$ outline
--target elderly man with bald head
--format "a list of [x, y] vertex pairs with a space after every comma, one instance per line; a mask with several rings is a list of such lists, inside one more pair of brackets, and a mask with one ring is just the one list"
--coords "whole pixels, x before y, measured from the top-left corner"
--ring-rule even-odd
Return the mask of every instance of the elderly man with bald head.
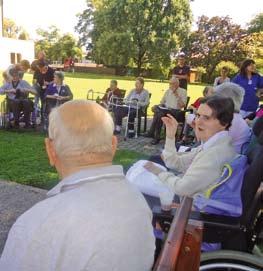
[[0, 270], [25, 271], [78, 271], [82, 270], [101, 271], [107, 270], [126, 271], [145, 271], [151, 270], [154, 255], [155, 243], [151, 221], [152, 214], [142, 195], [130, 185], [126, 180], [121, 166], [112, 165], [112, 160], [116, 151], [117, 141], [113, 133], [114, 124], [108, 112], [98, 104], [87, 101], [74, 100], [52, 110], [50, 116], [49, 137], [45, 142], [50, 164], [55, 167], [62, 180], [48, 194], [48, 198], [37, 204], [21, 216], [17, 220], [11, 229], [0, 261]]
[[160, 105], [156, 105], [151, 109], [154, 113], [153, 121], [150, 129], [145, 136], [153, 138], [151, 144], [155, 145], [159, 143], [161, 130], [163, 124], [161, 118], [167, 114], [168, 112], [174, 116], [179, 122], [184, 120], [184, 115], [180, 110], [185, 107], [187, 100], [187, 94], [185, 89], [179, 87], [179, 80], [173, 76], [169, 82], [169, 89], [165, 92], [163, 97], [161, 100]]

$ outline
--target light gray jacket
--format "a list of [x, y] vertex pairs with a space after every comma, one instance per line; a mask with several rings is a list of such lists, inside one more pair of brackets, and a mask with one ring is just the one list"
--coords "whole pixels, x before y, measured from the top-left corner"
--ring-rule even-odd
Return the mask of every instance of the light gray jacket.
[[230, 136], [225, 136], [220, 138], [219, 138], [207, 148], [203, 150], [202, 146], [195, 148], [193, 148], [191, 152], [180, 153], [176, 151], [174, 140], [166, 138], [165, 148], [163, 152], [164, 161], [166, 166], [182, 173], [177, 176], [170, 172], [161, 172], [158, 176], [162, 182], [171, 187], [176, 194], [181, 196], [185, 195], [189, 196], [193, 196], [197, 194], [203, 193], [213, 185], [217, 179], [217, 178], [221, 176], [223, 165], [233, 159], [237, 155], [232, 145]]

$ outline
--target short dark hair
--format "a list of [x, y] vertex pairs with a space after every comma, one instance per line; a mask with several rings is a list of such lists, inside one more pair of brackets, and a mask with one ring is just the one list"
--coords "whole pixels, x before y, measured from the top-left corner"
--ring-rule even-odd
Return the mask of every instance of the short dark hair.
[[240, 68], [240, 73], [243, 77], [247, 77], [247, 70], [246, 72], [247, 67], [251, 65], [251, 64], [255, 64], [255, 61], [251, 59], [247, 59], [243, 61]]
[[137, 76], [136, 81], [140, 81], [141, 84], [144, 85], [144, 79], [142, 77], [138, 77]]
[[234, 111], [234, 104], [232, 99], [231, 98], [223, 97], [217, 95], [213, 95], [213, 96], [205, 98], [204, 97], [201, 101], [202, 104], [206, 104], [212, 109], [213, 115], [216, 119], [218, 119], [221, 125], [226, 126], [225, 130], [228, 130], [230, 127], [233, 119]]
[[49, 65], [48, 64], [47, 62], [43, 60], [39, 60], [37, 64], [37, 65], [39, 68], [43, 68]]

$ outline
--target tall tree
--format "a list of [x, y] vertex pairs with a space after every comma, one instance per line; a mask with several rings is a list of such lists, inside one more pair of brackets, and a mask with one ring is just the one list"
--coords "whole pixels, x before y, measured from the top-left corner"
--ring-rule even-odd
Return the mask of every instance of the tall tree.
[[[138, 75], [142, 67], [147, 64], [153, 65], [157, 63], [168, 66], [170, 63], [170, 52], [181, 44], [188, 35], [191, 23], [191, 13], [189, 4], [189, 0], [98, 0], [96, 1], [87, 1], [87, 8], [83, 13], [79, 15], [79, 21], [76, 29], [80, 34], [82, 43], [86, 38], [91, 38], [94, 45], [94, 52], [95, 60], [99, 61], [103, 60], [103, 64], [112, 65], [114, 58], [108, 56], [112, 56], [116, 55], [116, 65], [127, 65], [127, 59], [136, 64]], [[106, 52], [105, 49], [105, 44], [108, 44]], [[123, 40], [119, 39], [123, 36]]]
[[29, 35], [27, 31], [22, 27], [16, 25], [15, 21], [11, 20], [13, 19], [4, 18], [3, 21], [3, 36], [9, 38], [25, 40], [27, 40], [29, 39]]
[[262, 31], [263, 31], [263, 12], [258, 14], [250, 21], [250, 23], [248, 25], [248, 32], [251, 33], [258, 33]]
[[201, 16], [197, 23], [198, 28], [196, 31], [192, 32], [186, 46], [185, 51], [189, 56], [191, 60], [192, 65], [197, 66], [201, 66], [206, 69], [207, 81], [211, 82], [213, 74], [217, 65], [222, 61], [232, 61], [236, 63], [244, 56], [243, 52], [238, 45], [241, 40], [246, 36], [246, 32], [242, 30], [240, 26], [232, 23], [230, 17], [215, 17], [209, 18], [205, 16]]
[[62, 61], [66, 58], [70, 56], [74, 58], [74, 57], [81, 58], [82, 56], [82, 51], [75, 38], [70, 34], [66, 34], [62, 35], [57, 27], [52, 25], [47, 30], [43, 29], [37, 29], [37, 33], [40, 37], [38, 41], [35, 42], [35, 44], [36, 52], [40, 51], [44, 51], [46, 54], [48, 59], [51, 60], [57, 61], [58, 60]]

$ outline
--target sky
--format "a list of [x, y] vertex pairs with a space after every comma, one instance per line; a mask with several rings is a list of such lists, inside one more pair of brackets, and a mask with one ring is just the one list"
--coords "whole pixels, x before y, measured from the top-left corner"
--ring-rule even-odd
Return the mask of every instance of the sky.
[[[15, 21], [17, 25], [24, 27], [26, 31], [30, 34], [30, 37], [34, 39], [37, 37], [35, 30], [40, 27], [46, 29], [51, 25], [55, 25], [60, 29], [62, 33], [73, 33], [77, 38], [77, 34], [74, 31], [74, 27], [77, 23], [77, 19], [76, 14], [80, 13], [85, 7], [86, 0], [4, 0], [4, 17], [12, 19]], [[195, 0], [191, 3], [191, 7], [195, 22], [199, 16], [204, 15], [209, 17], [216, 16], [224, 16], [229, 15], [233, 20], [233, 22], [245, 27], [248, 22], [257, 14], [263, 11], [263, 0], [251, 0], [247, 1], [243, 0]]]

